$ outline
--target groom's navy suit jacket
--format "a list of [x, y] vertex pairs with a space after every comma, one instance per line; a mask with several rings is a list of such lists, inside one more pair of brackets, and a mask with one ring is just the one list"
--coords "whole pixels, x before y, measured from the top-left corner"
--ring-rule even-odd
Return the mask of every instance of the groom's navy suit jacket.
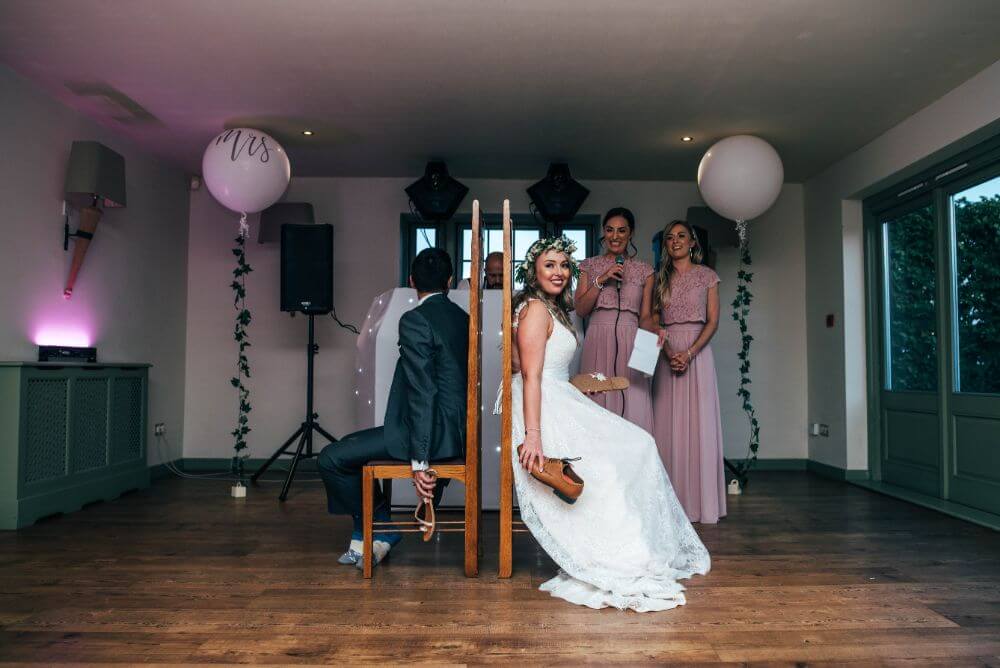
[[464, 456], [466, 431], [467, 363], [469, 317], [462, 308], [453, 303], [445, 294], [436, 294], [429, 297], [419, 306], [403, 315], [399, 323], [399, 339], [400, 357], [396, 366], [388, 400], [384, 424], [386, 444], [392, 457], [404, 460], [431, 461], [455, 458]]

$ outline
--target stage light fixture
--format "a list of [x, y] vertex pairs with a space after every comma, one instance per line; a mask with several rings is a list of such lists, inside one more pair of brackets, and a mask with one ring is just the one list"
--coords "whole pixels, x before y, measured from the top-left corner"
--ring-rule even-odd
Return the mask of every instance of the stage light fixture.
[[449, 175], [446, 165], [443, 161], [431, 161], [426, 164], [424, 176], [409, 186], [405, 190], [413, 206], [422, 218], [426, 220], [446, 220], [452, 217], [468, 192], [468, 188]]
[[693, 141], [693, 138], [690, 136], [684, 136], [680, 139], [685, 143]]
[[589, 194], [589, 190], [572, 178], [567, 163], [551, 163], [546, 177], [529, 187], [527, 191], [532, 203], [543, 218], [549, 222], [563, 222], [571, 220], [576, 214]]

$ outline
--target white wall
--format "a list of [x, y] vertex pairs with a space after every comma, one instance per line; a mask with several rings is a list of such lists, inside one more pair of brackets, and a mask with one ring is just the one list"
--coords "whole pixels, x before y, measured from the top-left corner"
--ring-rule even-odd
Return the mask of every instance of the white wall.
[[[788, 185], [774, 208], [754, 225], [755, 270], [753, 315], [755, 400], [762, 423], [762, 458], [806, 457], [805, 275], [801, 185]], [[236, 227], [236, 216], [220, 207], [204, 189], [191, 195], [189, 259], [185, 457], [231, 457], [231, 430], [235, 421], [235, 394], [229, 383], [237, 351], [232, 336], [233, 310], [229, 282], [234, 260], [229, 250]], [[376, 294], [399, 284], [399, 213], [409, 210], [403, 189], [414, 179], [295, 178], [284, 199], [312, 202], [319, 222], [331, 222], [335, 228], [335, 301], [340, 319], [359, 324]], [[267, 456], [300, 424], [304, 411], [306, 320], [300, 316], [293, 319], [278, 310], [278, 246], [248, 243], [248, 260], [254, 269], [247, 282], [254, 319], [249, 329], [251, 340], [251, 456]], [[615, 205], [627, 205], [637, 214], [640, 255], [650, 260], [649, 238], [666, 220], [685, 217], [688, 207], [701, 204], [695, 183], [593, 181], [582, 213], [601, 213]], [[326, 429], [339, 436], [355, 428], [353, 385], [354, 337], [326, 317], [318, 322], [317, 337], [321, 349], [316, 368], [317, 410]], [[746, 449], [746, 423], [735, 396], [737, 335], [726, 306], [734, 295], [736, 251], [721, 253], [724, 313], [714, 350], [718, 361], [727, 455], [742, 456]], [[469, 212], [473, 198], [478, 198], [486, 212], [498, 213], [503, 197], [510, 197], [513, 213], [528, 212], [527, 181], [461, 179], [471, 190], [461, 210]], [[256, 234], [257, 217], [251, 217], [252, 231]]]
[[[149, 433], [149, 462], [158, 462], [151, 424], [164, 421], [168, 429], [164, 455], [176, 458], [182, 450], [187, 260], [188, 197], [183, 172], [137, 150], [130, 142], [55, 101], [5, 67], [0, 67], [0, 128], [4, 153], [0, 166], [0, 192], [4, 206], [0, 228], [0, 359], [32, 361], [37, 359], [36, 336], [43, 329], [82, 333], [98, 348], [99, 361], [150, 362]], [[97, 140], [125, 156], [128, 208], [108, 211], [100, 222], [82, 268], [71, 301], [61, 298], [72, 254], [62, 251], [62, 189], [72, 140]]]
[[[863, 250], [861, 199], [936, 162], [954, 154], [1000, 130], [1000, 60], [971, 79], [805, 183], [809, 397], [809, 422], [823, 422], [832, 426], [830, 438], [812, 438], [809, 447], [809, 458], [845, 469], [868, 469]], [[825, 328], [824, 319], [829, 312], [836, 315], [837, 325], [831, 329]]]

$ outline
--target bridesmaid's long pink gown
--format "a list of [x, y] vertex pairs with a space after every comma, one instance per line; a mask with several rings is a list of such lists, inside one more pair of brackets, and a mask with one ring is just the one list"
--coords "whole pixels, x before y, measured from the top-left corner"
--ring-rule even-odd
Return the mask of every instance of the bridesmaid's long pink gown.
[[[651, 433], [653, 429], [652, 401], [650, 379], [640, 372], [627, 368], [638, 328], [644, 282], [654, 271], [648, 263], [630, 258], [625, 262], [625, 273], [620, 292], [611, 284], [606, 285], [588, 319], [581, 357], [580, 373], [599, 372], [609, 377], [623, 376], [629, 379], [630, 386], [627, 390], [595, 394], [590, 397], [598, 404]], [[614, 257], [603, 255], [585, 259], [580, 266], [591, 281], [605, 272], [614, 264]], [[616, 337], [617, 341], [617, 364], [616, 359]]]
[[[676, 492], [690, 520], [694, 522], [714, 523], [726, 514], [726, 501], [721, 423], [715, 363], [711, 348], [707, 345], [695, 356], [686, 372], [679, 375], [672, 372], [666, 355], [661, 356], [653, 382], [654, 434], [661, 457]], [[670, 303], [660, 315], [667, 328], [670, 350], [680, 352], [691, 346], [700, 334], [707, 319], [707, 296], [709, 288], [720, 282], [713, 269], [696, 264], [692, 269], [674, 278]]]

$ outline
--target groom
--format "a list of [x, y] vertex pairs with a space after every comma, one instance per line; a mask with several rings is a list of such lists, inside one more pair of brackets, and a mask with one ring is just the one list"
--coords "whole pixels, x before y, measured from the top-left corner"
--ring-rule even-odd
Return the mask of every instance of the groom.
[[[402, 316], [399, 322], [399, 357], [392, 382], [383, 426], [359, 431], [325, 447], [318, 457], [317, 464], [326, 489], [330, 514], [351, 514], [354, 524], [351, 543], [338, 562], [362, 567], [362, 491], [361, 470], [369, 460], [394, 459], [412, 462], [414, 485], [419, 497], [441, 499], [433, 478], [425, 472], [430, 462], [463, 456], [466, 436], [466, 394], [469, 315], [446, 296], [453, 272], [451, 259], [443, 249], [429, 248], [419, 253], [412, 263], [409, 282], [417, 290], [418, 306]], [[378, 564], [401, 538], [398, 532], [374, 534], [373, 563]], [[379, 488], [375, 486], [374, 521], [389, 521], [389, 511]]]

